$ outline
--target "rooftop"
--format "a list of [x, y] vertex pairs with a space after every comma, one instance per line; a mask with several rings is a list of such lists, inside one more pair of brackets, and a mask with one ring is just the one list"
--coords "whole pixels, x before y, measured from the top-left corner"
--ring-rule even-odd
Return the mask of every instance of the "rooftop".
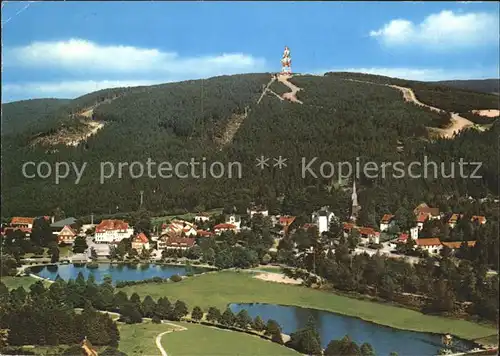
[[30, 217], [13, 217], [11, 221], [11, 224], [33, 224], [34, 220], [34, 218]]
[[416, 240], [417, 247], [418, 246], [440, 246], [441, 244], [441, 242], [439, 238], [420, 238]]
[[49, 226], [57, 228], [62, 228], [67, 225], [72, 225], [76, 223], [77, 221], [77, 219], [73, 217], [69, 217], [62, 220], [56, 221]]

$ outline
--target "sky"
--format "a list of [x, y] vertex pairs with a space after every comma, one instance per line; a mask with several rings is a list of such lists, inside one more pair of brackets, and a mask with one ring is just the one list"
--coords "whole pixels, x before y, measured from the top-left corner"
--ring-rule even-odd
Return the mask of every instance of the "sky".
[[98, 2], [82, 1], [78, 2], [2, 2], [2, 102], [36, 98], [74, 98], [89, 92], [106, 88], [155, 84], [229, 74], [281, 71], [280, 59], [285, 45], [290, 48], [293, 72], [319, 74], [329, 71], [354, 71], [425, 81], [452, 79], [499, 78], [499, 2], [452, 2], [150, 2]]

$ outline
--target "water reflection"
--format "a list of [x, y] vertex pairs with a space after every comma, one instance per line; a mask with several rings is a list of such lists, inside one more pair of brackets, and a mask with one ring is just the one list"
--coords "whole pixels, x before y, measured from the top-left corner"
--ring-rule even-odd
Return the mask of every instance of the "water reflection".
[[[236, 313], [245, 308], [254, 319], [258, 315], [266, 322], [270, 319], [276, 320], [282, 327], [284, 333], [290, 334], [300, 328], [304, 327], [311, 316], [315, 319], [317, 329], [321, 337], [322, 346], [325, 347], [331, 339], [340, 339], [347, 334], [360, 345], [366, 341], [372, 345], [377, 355], [388, 355], [392, 352], [397, 352], [400, 356], [405, 355], [413, 356], [436, 355], [443, 346], [441, 342], [441, 335], [400, 330], [364, 321], [359, 319], [325, 311], [296, 307], [254, 303], [256, 304], [231, 304], [230, 308]], [[459, 340], [455, 340], [455, 350], [470, 349], [471, 345]]]

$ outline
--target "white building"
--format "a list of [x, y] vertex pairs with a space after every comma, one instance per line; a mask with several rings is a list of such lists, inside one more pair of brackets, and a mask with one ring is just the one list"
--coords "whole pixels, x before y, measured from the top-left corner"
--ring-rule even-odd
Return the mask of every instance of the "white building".
[[129, 238], [133, 235], [134, 229], [129, 227], [128, 223], [122, 220], [104, 220], [96, 226], [95, 235], [95, 239], [96, 243], [106, 243], [119, 242], [125, 238]]
[[395, 216], [391, 214], [385, 214], [382, 218], [380, 222], [380, 230], [381, 232], [386, 231], [395, 226]]
[[194, 217], [194, 221], [199, 223], [200, 222], [205, 222], [210, 220], [210, 215], [207, 213], [199, 213]]
[[312, 215], [312, 223], [315, 224], [318, 228], [318, 233], [321, 234], [328, 231], [331, 223], [334, 219], [336, 219], [335, 215], [331, 212], [330, 212], [328, 207], [323, 207], [318, 211], [314, 212]]
[[252, 206], [252, 207], [247, 209], [247, 213], [250, 217], [251, 219], [254, 215], [258, 214], [261, 214], [262, 216], [267, 217], [269, 214], [267, 209], [261, 206]]
[[225, 219], [225, 223], [228, 224], [234, 225], [236, 229], [236, 231], [239, 231], [241, 228], [241, 217], [234, 214], [229, 214], [231, 215], [226, 215]]
[[415, 227], [410, 228], [410, 238], [414, 240], [417, 240], [419, 235], [419, 230], [420, 230], [418, 226], [413, 226]]
[[429, 252], [429, 254], [433, 255], [437, 255], [442, 248], [442, 244], [439, 238], [422, 238], [416, 240], [416, 246], [419, 247], [423, 250], [425, 250]]

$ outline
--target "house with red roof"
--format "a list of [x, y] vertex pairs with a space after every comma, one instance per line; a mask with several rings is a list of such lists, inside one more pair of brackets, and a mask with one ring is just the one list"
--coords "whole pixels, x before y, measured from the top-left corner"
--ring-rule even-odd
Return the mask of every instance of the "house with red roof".
[[369, 227], [357, 227], [358, 232], [359, 231], [361, 239], [366, 241], [365, 242], [371, 243], [378, 244], [380, 243], [380, 232], [375, 231], [373, 228]]
[[35, 218], [29, 217], [13, 217], [11, 220], [10, 226], [15, 229], [24, 229], [22, 230], [27, 231], [31, 232]]
[[131, 243], [131, 248], [136, 250], [137, 252], [141, 252], [144, 248], [148, 250], [149, 250], [150, 246], [149, 240], [145, 234], [141, 232], [141, 233], [134, 236]]
[[394, 226], [395, 226], [396, 220], [395, 221], [395, 216], [391, 214], [384, 214], [380, 222], [380, 230], [381, 232], [386, 231]]
[[134, 230], [130, 227], [128, 223], [122, 220], [103, 220], [95, 227], [95, 239], [96, 243], [117, 243], [126, 238], [130, 238], [133, 234]]
[[225, 231], [232, 231], [236, 233], [238, 230], [237, 226], [233, 224], [227, 223], [222, 223], [214, 226], [214, 231], [216, 234], [220, 234]]
[[463, 217], [463, 214], [461, 214], [453, 213], [448, 220], [447, 223], [450, 228], [454, 228], [459, 220]]
[[63, 227], [63, 228], [59, 233], [57, 237], [58, 243], [73, 244], [78, 234], [71, 226], [67, 225]]
[[279, 225], [281, 225], [283, 229], [283, 233], [286, 235], [288, 234], [290, 225], [295, 221], [296, 217], [295, 216], [291, 216], [288, 215], [284, 216], [280, 216], [278, 221]]
[[417, 214], [416, 221], [417, 227], [419, 231], [423, 229], [423, 226], [425, 222], [429, 219], [429, 216], [426, 214], [419, 214], [418, 216]]
[[372, 227], [361, 227], [354, 225], [356, 224], [344, 222], [343, 227], [344, 237], [348, 237], [350, 233], [354, 230], [358, 231], [362, 243], [369, 243], [380, 244], [380, 232], [375, 231]]
[[425, 203], [421, 203], [413, 211], [415, 216], [417, 217], [421, 215], [425, 215], [431, 220], [441, 219], [441, 214], [439, 210], [439, 208], [434, 208], [430, 207]]
[[[453, 242], [442, 242], [442, 245], [447, 247], [451, 249], [451, 250], [455, 250], [459, 249], [464, 241], [455, 241]], [[476, 243], [476, 241], [465, 241], [466, 245], [469, 247], [474, 247]]]
[[209, 238], [214, 236], [214, 233], [213, 233], [209, 231], [201, 230], [197, 230], [197, 237], [205, 238]]
[[172, 234], [183, 235], [188, 237], [191, 236], [193, 237], [197, 235], [197, 231], [195, 225], [189, 222], [182, 220], [173, 220], [170, 224], [166, 225], [165, 223], [162, 227], [162, 234]]
[[178, 250], [186, 250], [193, 247], [195, 245], [196, 239], [191, 237], [183, 237], [172, 235], [162, 235], [158, 241], [158, 249], [162, 250], [166, 249], [167, 250], [171, 249]]
[[416, 247], [418, 247], [429, 252], [429, 254], [438, 254], [442, 247], [443, 246], [439, 238], [420, 238], [416, 240]]
[[401, 233], [398, 238], [397, 241], [399, 243], [406, 243], [410, 237], [407, 233]]

